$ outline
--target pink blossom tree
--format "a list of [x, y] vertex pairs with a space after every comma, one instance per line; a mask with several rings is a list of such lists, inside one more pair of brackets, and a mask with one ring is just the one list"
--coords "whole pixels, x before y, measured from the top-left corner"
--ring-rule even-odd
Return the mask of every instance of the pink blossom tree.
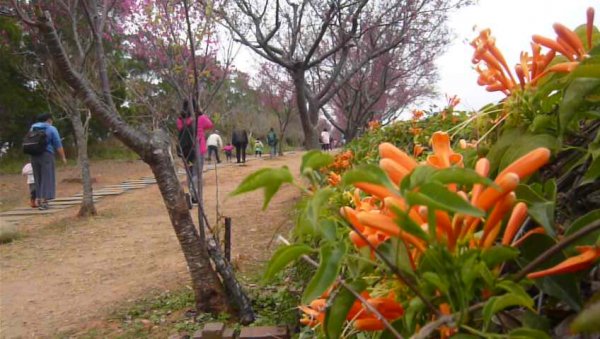
[[[411, 44], [404, 44], [388, 51], [365, 65], [357, 71], [352, 70], [351, 65], [347, 65], [342, 69], [341, 74], [353, 73], [334, 95], [330, 103], [321, 110], [332, 125], [343, 134], [346, 140], [352, 140], [369, 121], [376, 120], [384, 124], [398, 117], [405, 107], [419, 99], [433, 95], [435, 82], [437, 75], [434, 63], [435, 59], [449, 42], [449, 35], [446, 28], [442, 25], [437, 28], [438, 32], [430, 32], [422, 35], [418, 42]], [[350, 53], [352, 59], [361, 60], [363, 54], [372, 54], [373, 50], [378, 48], [373, 35], [383, 33], [373, 30], [360, 39], [358, 47]], [[327, 63], [339, 63], [336, 54], [328, 62], [314, 68], [311, 72], [318, 81], [329, 78], [329, 73], [334, 66]]]

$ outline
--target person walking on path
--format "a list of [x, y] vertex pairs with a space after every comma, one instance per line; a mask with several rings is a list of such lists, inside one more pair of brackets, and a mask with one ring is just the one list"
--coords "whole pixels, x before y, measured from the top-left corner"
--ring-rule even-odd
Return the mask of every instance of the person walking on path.
[[277, 148], [278, 141], [276, 133], [275, 133], [273, 128], [271, 128], [267, 135], [267, 142], [270, 148], [270, 158], [274, 158], [276, 156]]
[[30, 205], [33, 209], [34, 208], [38, 207], [36, 200], [36, 191], [33, 170], [31, 163], [26, 163], [22, 169], [22, 175], [27, 177], [27, 182], [30, 195]]
[[330, 150], [330, 135], [326, 128], [325, 127], [321, 133], [320, 137], [322, 145], [322, 150], [326, 151]]
[[234, 146], [230, 143], [227, 144], [227, 145], [223, 147], [223, 150], [226, 156], [226, 160], [227, 162], [231, 162], [232, 160], [232, 152], [234, 148]]
[[31, 156], [31, 160], [36, 190], [37, 205], [40, 210], [45, 210], [49, 208], [48, 201], [54, 199], [56, 194], [55, 163], [55, 153], [61, 157], [63, 163], [67, 164], [67, 161], [58, 130], [53, 125], [53, 119], [51, 113], [43, 113], [38, 116], [37, 121], [31, 126], [31, 130], [45, 130], [46, 136], [46, 148], [44, 152], [40, 154]]
[[[205, 135], [205, 131], [213, 128], [213, 122], [201, 111], [199, 111], [195, 100], [192, 101], [192, 107], [190, 107], [188, 99], [183, 101], [183, 110], [180, 116], [177, 120], [177, 128], [181, 139], [179, 139], [182, 156], [186, 161], [188, 167], [188, 171], [192, 171], [188, 175], [188, 185], [190, 188], [190, 192], [194, 192], [192, 182], [198, 183], [198, 174], [203, 166], [204, 155], [207, 153], [207, 148]], [[196, 126], [193, 126], [194, 117], [191, 109], [199, 114], [196, 120]], [[192, 201], [198, 201], [197, 197], [192, 195]], [[196, 138], [195, 143], [193, 137], [195, 132]], [[191, 141], [186, 141], [186, 139], [191, 139]], [[201, 192], [197, 192], [201, 197]]]
[[217, 130], [216, 130], [211, 134], [210, 134], [207, 140], [208, 150], [208, 161], [211, 161], [211, 154], [214, 153], [217, 163], [221, 163], [221, 161], [219, 157], [219, 149], [223, 146], [223, 142]]
[[176, 121], [176, 125], [178, 132], [178, 143], [177, 154], [184, 159], [184, 160], [190, 172], [195, 161], [196, 156], [196, 152], [194, 148], [194, 141], [195, 127], [193, 124], [193, 118], [191, 115], [189, 105], [187, 99], [183, 103], [183, 109]]
[[261, 140], [257, 138], [255, 144], [255, 157], [261, 157], [262, 159], [263, 148], [264, 150], [264, 145]]
[[248, 138], [246, 130], [234, 130], [232, 134], [232, 144], [235, 146], [237, 163], [246, 163], [246, 150], [248, 143]]

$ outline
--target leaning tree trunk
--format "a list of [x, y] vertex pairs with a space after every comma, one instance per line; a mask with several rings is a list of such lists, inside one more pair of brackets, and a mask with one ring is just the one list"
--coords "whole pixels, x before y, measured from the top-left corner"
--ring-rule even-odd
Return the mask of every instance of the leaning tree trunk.
[[218, 276], [212, 267], [205, 242], [202, 242], [190, 214], [186, 200], [169, 153], [170, 146], [168, 137], [164, 131], [158, 130], [153, 133], [151, 143], [152, 155], [144, 160], [151, 168], [156, 179], [172, 224], [185, 256], [193, 283], [193, 287], [196, 297], [196, 308], [216, 314], [229, 311], [229, 306], [223, 286]]
[[81, 175], [83, 194], [81, 205], [77, 217], [85, 217], [97, 214], [93, 199], [93, 190], [90, 169], [87, 148], [87, 133], [83, 125], [79, 111], [74, 110], [74, 111], [68, 113], [74, 132], [77, 146], [77, 154], [78, 164], [81, 170]]
[[[205, 243], [201, 242], [188, 209], [186, 200], [182, 190], [169, 154], [169, 140], [165, 132], [161, 131], [150, 132], [135, 128], [122, 119], [113, 105], [102, 100], [93, 89], [87, 78], [76, 71], [70, 62], [49, 14], [45, 12], [34, 24], [40, 29], [47, 47], [64, 79], [75, 91], [94, 115], [98, 117], [103, 125], [114, 130], [117, 138], [134, 151], [150, 166], [154, 174], [173, 227], [185, 257], [190, 273], [192, 286], [195, 293], [196, 304], [197, 310], [218, 314], [228, 308], [227, 298], [221, 282], [211, 265]], [[105, 62], [99, 62], [99, 71], [103, 82], [104, 92], [109, 93], [108, 77]], [[101, 43], [96, 52], [99, 59], [105, 61]]]

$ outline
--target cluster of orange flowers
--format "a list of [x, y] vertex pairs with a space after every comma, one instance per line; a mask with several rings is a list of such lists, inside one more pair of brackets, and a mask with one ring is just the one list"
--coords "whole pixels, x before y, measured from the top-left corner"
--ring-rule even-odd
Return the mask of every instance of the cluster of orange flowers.
[[347, 151], [337, 154], [334, 159], [334, 162], [325, 169], [329, 171], [328, 176], [328, 181], [329, 185], [333, 186], [337, 186], [341, 182], [341, 178], [340, 174], [346, 170], [351, 166], [351, 162], [354, 156], [351, 150], [347, 150]]
[[[441, 210], [435, 211], [436, 229], [435, 240], [445, 243], [450, 251], [455, 251], [459, 243], [467, 244], [471, 247], [489, 248], [498, 241], [503, 245], [517, 246], [526, 238], [535, 233], [539, 233], [542, 228], [536, 228], [515, 241], [515, 237], [525, 221], [527, 214], [527, 207], [525, 203], [517, 203], [514, 191], [520, 181], [534, 173], [549, 161], [551, 153], [547, 148], [538, 148], [519, 158], [498, 174], [494, 181], [496, 186], [473, 185], [470, 192], [462, 191], [454, 184], [449, 184], [447, 188], [462, 197], [473, 206], [485, 212], [487, 217], [481, 218], [457, 213], [453, 215]], [[339, 213], [355, 227], [349, 235], [351, 241], [358, 249], [369, 244], [375, 247], [391, 237], [399, 238], [409, 249], [411, 263], [414, 269], [429, 245], [425, 240], [402, 230], [396, 223], [398, 210], [405, 212], [412, 221], [421, 227], [424, 232], [428, 232], [427, 218], [428, 214], [426, 206], [408, 206], [403, 197], [398, 192], [376, 184], [362, 182], [354, 184], [357, 188], [353, 199], [354, 207], [344, 206]], [[390, 143], [383, 143], [378, 146], [381, 157], [380, 166], [387, 174], [393, 184], [398, 186], [404, 177], [420, 164], [413, 158]], [[432, 137], [433, 154], [429, 155], [423, 165], [432, 166], [436, 168], [447, 168], [453, 166], [463, 167], [463, 156], [451, 150], [449, 134], [437, 131]], [[548, 275], [565, 273], [586, 268], [600, 257], [600, 249], [596, 247], [580, 247], [581, 255], [571, 258], [552, 268], [530, 274], [529, 278], [538, 278]], [[490, 164], [487, 158], [480, 158], [476, 163], [475, 172], [484, 177], [488, 177]], [[508, 216], [505, 228], [502, 227], [505, 216]], [[362, 199], [359, 190], [367, 194]]]
[[[442, 121], [446, 119], [448, 114], [452, 114], [452, 111], [453, 113], [455, 107], [460, 103], [460, 99], [457, 95], [453, 95], [452, 97], [445, 95], [446, 96], [447, 104], [443, 111], [441, 113], [442, 117]], [[453, 117], [453, 123], [457, 121], [457, 117]]]
[[376, 120], [372, 120], [368, 122], [368, 129], [372, 131], [374, 130], [378, 130], [381, 126], [381, 125], [380, 121]]
[[[384, 325], [382, 321], [363, 304], [360, 300], [356, 300], [347, 315], [346, 320], [353, 322], [354, 328], [360, 331], [375, 331], [384, 329]], [[392, 321], [399, 318], [404, 314], [404, 310], [401, 304], [396, 301], [395, 295], [391, 292], [386, 297], [373, 297], [366, 291], [361, 293], [361, 296], [388, 321]], [[318, 299], [314, 300], [308, 305], [299, 307], [303, 313], [303, 318], [299, 321], [303, 324], [313, 327], [323, 323], [325, 316], [325, 312], [329, 291]]]
[[[527, 85], [535, 86], [539, 79], [551, 72], [570, 73], [587, 54], [592, 47], [592, 41], [594, 14], [594, 9], [590, 7], [587, 11], [586, 33], [587, 39], [587, 50], [576, 33], [560, 23], [556, 23], [552, 26], [557, 35], [556, 40], [533, 34], [531, 46], [532, 50], [531, 56], [526, 52], [521, 52], [520, 62], [515, 66], [514, 70], [518, 78], [518, 84], [522, 90]], [[476, 65], [476, 70], [479, 74], [477, 83], [482, 86], [486, 86], [486, 90], [491, 92], [500, 91], [509, 96], [514, 90], [517, 83], [504, 57], [495, 44], [495, 39], [491, 35], [490, 29], [485, 29], [470, 43], [475, 49], [472, 61]], [[569, 61], [549, 66], [557, 52], [566, 57]], [[542, 53], [542, 47], [549, 49], [546, 53]]]
[[[417, 127], [417, 122], [424, 116], [424, 112], [421, 110], [413, 110], [412, 112], [411, 127], [410, 126], [409, 131], [413, 136], [417, 137], [421, 134], [423, 129], [419, 127]], [[419, 143], [415, 143], [413, 151], [413, 155], [416, 157], [420, 156], [424, 150], [424, 149]]]

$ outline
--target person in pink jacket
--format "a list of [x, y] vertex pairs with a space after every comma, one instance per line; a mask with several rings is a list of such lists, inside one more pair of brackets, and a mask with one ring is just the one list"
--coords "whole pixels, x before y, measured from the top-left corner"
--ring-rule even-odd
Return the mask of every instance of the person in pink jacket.
[[[203, 112], [198, 110], [197, 105], [194, 99], [193, 104], [194, 111], [198, 112], [196, 138], [197, 136], [197, 145], [199, 145], [199, 150], [201, 155], [205, 155], [207, 152], [207, 148], [205, 135], [205, 131], [213, 128], [214, 126], [212, 122]], [[176, 123], [178, 131], [182, 131], [184, 126], [191, 126], [193, 119], [188, 112], [188, 101], [184, 99], [183, 108], [183, 112], [181, 116], [177, 119]]]
[[[195, 157], [185, 157], [189, 162], [193, 162], [193, 169], [190, 167], [193, 182], [197, 184], [198, 180], [197, 174], [202, 172], [204, 156], [207, 152], [207, 148], [205, 135], [205, 131], [213, 128], [213, 123], [203, 112], [198, 109], [196, 100], [193, 100], [193, 111], [198, 113], [196, 128], [196, 142], [197, 148], [193, 150]], [[186, 99], [183, 104], [183, 113], [176, 121], [178, 131], [181, 133], [185, 126], [187, 128], [192, 127], [193, 117], [188, 114], [189, 108], [189, 103]], [[190, 185], [190, 192], [194, 192], [193, 185], [188, 181]], [[193, 200], [198, 200], [192, 193]], [[199, 193], [201, 197], [201, 189]]]

